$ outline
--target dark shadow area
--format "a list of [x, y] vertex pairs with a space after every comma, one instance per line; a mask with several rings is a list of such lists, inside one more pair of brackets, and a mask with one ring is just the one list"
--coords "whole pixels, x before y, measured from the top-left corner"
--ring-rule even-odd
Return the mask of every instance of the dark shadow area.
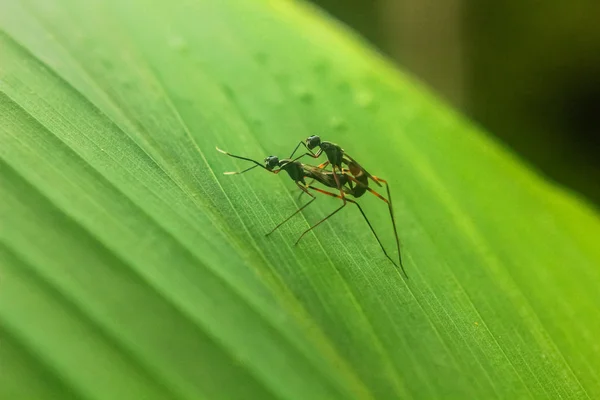
[[318, 5], [359, 32], [379, 49], [397, 61], [400, 66], [412, 72], [465, 114], [485, 127], [551, 179], [582, 194], [600, 206], [600, 22], [600, 2], [589, 0], [566, 2], [551, 0], [544, 2], [526, 3], [516, 0], [501, 2], [478, 2], [474, 0], [447, 0], [442, 2], [411, 0], [312, 0]]

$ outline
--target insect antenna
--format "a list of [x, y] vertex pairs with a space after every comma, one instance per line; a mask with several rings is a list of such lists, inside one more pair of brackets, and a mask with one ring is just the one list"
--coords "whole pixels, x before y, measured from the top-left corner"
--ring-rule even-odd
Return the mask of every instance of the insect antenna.
[[240, 171], [236, 171], [224, 172], [224, 175], [230, 175], [241, 174], [251, 170], [257, 167], [261, 167], [269, 172], [276, 173], [278, 173], [278, 169], [277, 171], [270, 170], [263, 165], [257, 161], [245, 157], [234, 155], [230, 153], [216, 147], [216, 150], [231, 157], [254, 163], [255, 165], [244, 170]]
[[255, 164], [254, 166], [253, 166], [241, 171], [229, 171], [222, 173], [225, 175], [231, 175], [242, 174], [251, 170], [257, 167]]

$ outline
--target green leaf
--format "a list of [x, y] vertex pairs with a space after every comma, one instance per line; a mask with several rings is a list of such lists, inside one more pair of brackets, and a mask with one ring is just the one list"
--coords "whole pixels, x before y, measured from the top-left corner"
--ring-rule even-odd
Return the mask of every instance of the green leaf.
[[[155, 1], [5, 0], [0, 5], [0, 265], [2, 277], [0, 296], [0, 395], [8, 399], [213, 399], [556, 398], [600, 398], [600, 245], [600, 220], [597, 213], [574, 196], [550, 184], [480, 130], [450, 110], [343, 29], [302, 4], [285, 1], [230, 0], [210, 1]], [[390, 181], [408, 280], [385, 258], [358, 211], [350, 205], [293, 246], [299, 234], [340, 204], [325, 195], [270, 237], [263, 235], [308, 199], [295, 200], [298, 190], [288, 177], [257, 170], [235, 177], [221, 173], [250, 166], [216, 152], [215, 146], [259, 160], [270, 154], [286, 157], [300, 140], [314, 133], [339, 144], [371, 172]], [[390, 252], [395, 246], [386, 206], [372, 195], [359, 199]]]

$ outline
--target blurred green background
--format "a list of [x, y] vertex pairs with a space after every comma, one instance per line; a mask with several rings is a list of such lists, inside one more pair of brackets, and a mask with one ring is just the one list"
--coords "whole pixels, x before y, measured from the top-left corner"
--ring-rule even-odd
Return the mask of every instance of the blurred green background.
[[470, 0], [311, 0], [316, 4], [363, 35], [366, 39], [409, 71], [457, 108], [498, 137], [549, 178], [582, 194], [596, 204], [600, 205], [600, 0], [560, 1], [556, 0], [534, 1], [510, 0], [498, 2], [485, 2]]

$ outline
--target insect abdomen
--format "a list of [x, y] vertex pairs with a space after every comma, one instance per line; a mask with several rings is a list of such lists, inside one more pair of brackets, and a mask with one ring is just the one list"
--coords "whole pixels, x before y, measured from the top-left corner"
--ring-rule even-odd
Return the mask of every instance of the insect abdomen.
[[361, 171], [354, 176], [356, 180], [361, 183], [355, 186], [350, 194], [357, 198], [362, 196], [362, 195], [366, 193], [368, 185], [368, 177]]

